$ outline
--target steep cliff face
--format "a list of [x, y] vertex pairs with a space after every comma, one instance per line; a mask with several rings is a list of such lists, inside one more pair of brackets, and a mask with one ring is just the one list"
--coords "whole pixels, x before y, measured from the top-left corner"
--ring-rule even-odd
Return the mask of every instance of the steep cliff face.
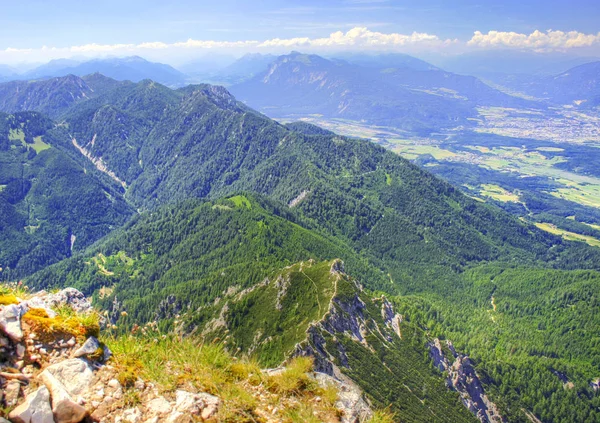
[[295, 356], [314, 356], [315, 369], [345, 383], [351, 381], [366, 392], [365, 403], [377, 408], [390, 406], [400, 421], [407, 422], [425, 421], [431, 419], [442, 422], [474, 421], [473, 417], [458, 400], [456, 394], [448, 390], [430, 363], [423, 355], [425, 344], [425, 334], [417, 328], [404, 321], [402, 316], [395, 313], [393, 307], [385, 297], [370, 298], [353, 279], [344, 273], [343, 262], [337, 261], [332, 264], [330, 272], [336, 279], [336, 292], [330, 301], [328, 310], [321, 320], [313, 323], [307, 331], [307, 338], [296, 346]]
[[[430, 356], [438, 370], [447, 372], [447, 385], [452, 389], [460, 393], [461, 399], [467, 408], [483, 423], [501, 423], [506, 421], [500, 414], [497, 407], [486, 395], [483, 387], [472, 362], [468, 356], [457, 353], [455, 349], [450, 341], [446, 341], [447, 352], [446, 354], [440, 340], [436, 338], [429, 345]], [[454, 361], [452, 362], [447, 358], [448, 352]]]

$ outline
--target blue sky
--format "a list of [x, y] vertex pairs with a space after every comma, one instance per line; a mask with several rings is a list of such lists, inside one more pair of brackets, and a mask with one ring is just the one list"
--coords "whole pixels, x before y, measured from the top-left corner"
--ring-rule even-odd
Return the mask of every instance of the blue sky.
[[[600, 1], [516, 0], [479, 1], [471, 0], [424, 0], [414, 1], [374, 0], [242, 1], [220, 0], [207, 1], [107, 0], [92, 2], [81, 0], [33, 0], [12, 1], [0, 0], [2, 8], [0, 19], [0, 61], [32, 61], [67, 56], [135, 53], [139, 50], [149, 56], [160, 54], [174, 58], [178, 55], [217, 51], [229, 54], [239, 54], [244, 51], [266, 51], [297, 47], [301, 49], [387, 49], [410, 52], [441, 50], [461, 52], [469, 49], [504, 48], [534, 49], [539, 51], [562, 50], [598, 50], [600, 45]], [[340, 31], [345, 34], [356, 28], [368, 30], [355, 32], [349, 36], [327, 41], [331, 34]], [[95, 48], [74, 48], [88, 45], [103, 45]], [[182, 45], [188, 40], [205, 42]], [[473, 39], [476, 30], [483, 35]], [[221, 42], [239, 42], [233, 46]], [[529, 37], [537, 30], [543, 33]], [[548, 34], [547, 30], [562, 31]]]

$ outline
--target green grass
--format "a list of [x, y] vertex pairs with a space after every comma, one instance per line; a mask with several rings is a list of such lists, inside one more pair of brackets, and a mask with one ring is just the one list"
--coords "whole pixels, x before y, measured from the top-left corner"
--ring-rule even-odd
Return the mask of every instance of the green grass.
[[[145, 325], [146, 335], [109, 337], [103, 339], [113, 353], [113, 362], [125, 387], [131, 386], [138, 377], [155, 384], [162, 392], [171, 393], [178, 389], [207, 392], [220, 398], [223, 402], [214, 421], [225, 422], [249, 422], [262, 421], [261, 413], [270, 408], [276, 421], [287, 421], [292, 416], [314, 419], [309, 421], [327, 421], [337, 413], [334, 404], [337, 398], [337, 392], [332, 392], [330, 387], [320, 387], [309, 375], [313, 368], [311, 359], [301, 358], [291, 360], [280, 374], [270, 376], [264, 373], [256, 362], [237, 357], [228, 351], [222, 343], [205, 343], [195, 338], [180, 338], [162, 335], [151, 325]], [[124, 393], [127, 399], [133, 389], [129, 389]]]
[[34, 137], [34, 143], [29, 145], [39, 154], [42, 150], [43, 151], [51, 148], [51, 146], [43, 141], [42, 136], [36, 136], [38, 137]]
[[10, 129], [9, 134], [9, 140], [14, 141], [21, 141], [25, 146], [25, 134], [22, 129]]
[[235, 207], [240, 208], [240, 207], [244, 207], [248, 209], [249, 209], [253, 208], [249, 200], [245, 196], [241, 195], [231, 197], [227, 199], [234, 203]]
[[481, 184], [480, 194], [483, 196], [489, 197], [495, 200], [503, 202], [519, 202], [519, 195], [512, 193], [497, 185], [491, 184]]
[[600, 247], [600, 240], [594, 237], [580, 234], [561, 229], [550, 223], [536, 222], [535, 226], [547, 232], [562, 236], [564, 239], [574, 241], [581, 241], [586, 243], [592, 246]]

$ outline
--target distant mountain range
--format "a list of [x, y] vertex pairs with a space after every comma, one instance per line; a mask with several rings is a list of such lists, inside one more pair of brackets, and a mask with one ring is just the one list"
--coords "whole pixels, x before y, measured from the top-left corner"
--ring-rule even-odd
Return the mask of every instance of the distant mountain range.
[[494, 89], [474, 77], [458, 75], [443, 71], [420, 60], [395, 55], [385, 56], [379, 59], [365, 56], [357, 56], [351, 59], [360, 65], [337, 59], [328, 59], [315, 55], [308, 55], [294, 52], [289, 55], [281, 56], [269, 65], [268, 69], [247, 81], [234, 85], [230, 89], [235, 96], [253, 107], [273, 117], [279, 117], [318, 114], [325, 117], [357, 120], [379, 125], [392, 126], [408, 130], [426, 131], [442, 128], [472, 125], [468, 119], [476, 116], [475, 106], [487, 106], [524, 107], [532, 104]]
[[579, 65], [552, 76], [520, 75], [500, 75], [490, 78], [495, 82], [512, 90], [549, 102], [562, 105], [568, 104], [583, 108], [596, 107], [600, 102], [600, 61]]
[[[100, 73], [105, 76], [121, 81], [128, 80], [134, 82], [138, 82], [145, 79], [150, 79], [169, 86], [180, 86], [186, 83], [186, 75], [172, 67], [166, 64], [151, 62], [137, 56], [121, 58], [110, 58], [82, 61], [67, 59], [52, 60], [48, 63], [21, 74], [9, 74], [7, 79], [30, 80], [45, 79], [70, 75], [83, 76], [95, 73]], [[0, 67], [0, 78], [3, 73]]]

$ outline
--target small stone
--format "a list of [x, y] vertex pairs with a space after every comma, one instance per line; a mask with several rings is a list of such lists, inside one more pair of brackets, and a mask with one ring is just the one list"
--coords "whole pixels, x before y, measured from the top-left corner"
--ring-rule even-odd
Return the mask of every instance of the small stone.
[[202, 410], [201, 415], [202, 419], [206, 420], [212, 417], [216, 414], [221, 403], [221, 401], [218, 397], [211, 395], [207, 393], [201, 393], [197, 395], [202, 402], [204, 406]]
[[121, 421], [131, 423], [139, 423], [141, 420], [142, 414], [139, 408], [135, 407], [137, 408], [134, 408], [126, 409], [123, 413], [121, 417]]
[[134, 385], [135, 389], [139, 391], [143, 391], [145, 388], [145, 384], [143, 380], [139, 378], [135, 381]]
[[19, 344], [16, 345], [16, 353], [19, 358], [23, 358], [25, 354], [26, 350], [26, 349], [24, 345], [19, 343]]
[[103, 351], [103, 357], [102, 361], [105, 362], [106, 362], [111, 358], [112, 354], [111, 350], [105, 345], [104, 344]]
[[14, 407], [17, 403], [20, 396], [21, 389], [21, 385], [19, 381], [15, 380], [10, 380], [6, 385], [4, 389], [4, 397], [5, 403], [7, 407]]
[[15, 304], [11, 304], [3, 307], [0, 310], [0, 327], [8, 337], [12, 340], [16, 342], [20, 342], [23, 338], [23, 334], [21, 326], [21, 320], [22, 310], [19, 306]]
[[191, 417], [190, 415], [186, 415], [178, 411], [174, 411], [163, 421], [166, 423], [191, 423], [192, 421]]
[[121, 386], [117, 379], [112, 379], [108, 381], [107, 385], [112, 388], [117, 388]]
[[8, 347], [10, 345], [10, 341], [6, 338], [2, 336], [0, 336], [0, 347]]
[[76, 341], [75, 338], [71, 338], [66, 342], [68, 343], [66, 343], [68, 347], [72, 347], [76, 345]]
[[160, 415], [169, 413], [171, 410], [171, 405], [165, 398], [161, 396], [154, 399], [148, 402], [146, 406], [150, 411], [156, 414]]
[[85, 356], [93, 354], [100, 348], [100, 344], [97, 338], [91, 335], [79, 349], [75, 351], [74, 356], [79, 357]]

